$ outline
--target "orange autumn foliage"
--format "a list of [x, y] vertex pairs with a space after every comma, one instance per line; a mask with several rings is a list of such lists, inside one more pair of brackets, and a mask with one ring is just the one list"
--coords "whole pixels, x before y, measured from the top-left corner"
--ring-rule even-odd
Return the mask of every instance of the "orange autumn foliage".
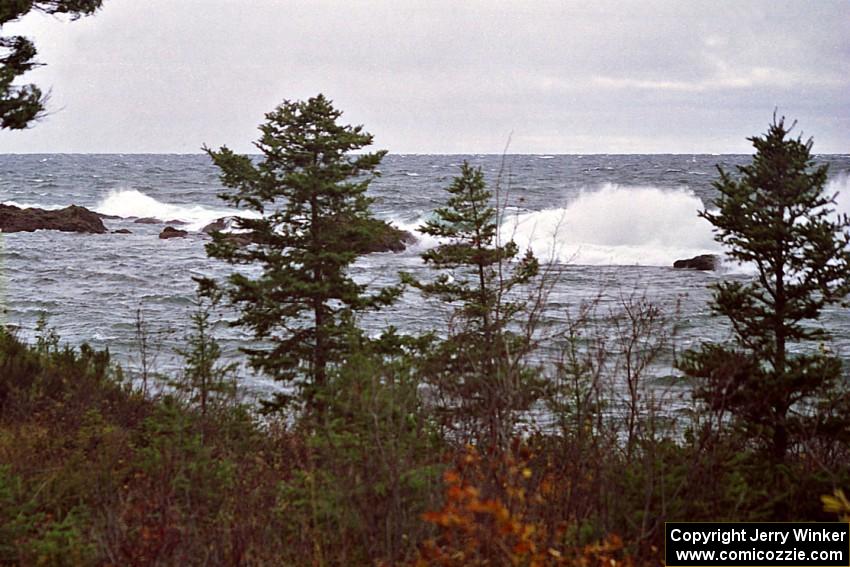
[[484, 460], [475, 448], [469, 446], [453, 467], [442, 475], [445, 486], [444, 504], [441, 509], [424, 513], [423, 519], [437, 528], [439, 535], [422, 543], [413, 565], [418, 567], [435, 566], [445, 567], [464, 566], [583, 566], [630, 567], [635, 564], [625, 552], [622, 540], [614, 534], [595, 544], [579, 547], [564, 546], [567, 524], [552, 526], [536, 517], [536, 508], [545, 502], [547, 492], [553, 489], [550, 475], [536, 473], [529, 465], [531, 458], [529, 450], [518, 443], [500, 455], [489, 455]]

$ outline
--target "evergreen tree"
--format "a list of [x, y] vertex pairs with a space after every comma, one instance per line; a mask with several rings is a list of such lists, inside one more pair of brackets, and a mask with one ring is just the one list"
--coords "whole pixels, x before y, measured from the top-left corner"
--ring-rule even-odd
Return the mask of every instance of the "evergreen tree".
[[713, 310], [731, 321], [735, 346], [703, 345], [699, 350], [687, 352], [680, 366], [686, 374], [696, 379], [695, 393], [713, 409], [729, 411], [737, 425], [766, 452], [771, 463], [781, 466], [794, 442], [806, 435], [821, 435], [832, 441], [846, 441], [850, 428], [847, 389], [843, 383], [840, 360], [824, 349], [803, 354], [793, 344], [827, 340], [828, 332], [815, 323], [825, 306], [842, 301], [850, 291], [850, 219], [834, 212], [835, 195], [826, 195], [827, 165], [816, 166], [811, 154], [812, 143], [790, 138], [783, 120], [774, 121], [765, 136], [750, 138], [757, 152], [749, 165], [738, 167], [738, 179], [719, 168], [720, 176], [714, 185], [720, 195], [714, 203], [718, 211], [703, 211], [699, 214], [715, 226], [715, 239], [724, 245], [730, 258], [755, 266], [756, 276], [750, 281], [727, 280], [714, 285]]
[[408, 274], [403, 275], [404, 280], [421, 290], [425, 296], [435, 297], [456, 307], [448, 338], [439, 345], [427, 371], [440, 393], [444, 395], [450, 422], [461, 420], [484, 425], [486, 441], [499, 444], [510, 436], [515, 411], [526, 408], [534, 392], [532, 375], [521, 363], [533, 346], [530, 336], [513, 332], [510, 327], [525, 308], [525, 303], [512, 295], [518, 286], [531, 282], [539, 272], [539, 263], [530, 251], [518, 259], [519, 249], [514, 241], [500, 243], [498, 211], [492, 206], [493, 194], [488, 190], [481, 170], [463, 162], [460, 174], [447, 189], [449, 196], [445, 207], [435, 210], [435, 219], [429, 220], [420, 231], [447, 241], [421, 255], [424, 262], [441, 273], [431, 282], [417, 281]]
[[186, 340], [187, 348], [177, 349], [177, 353], [184, 358], [184, 369], [182, 378], [170, 384], [178, 391], [188, 394], [190, 403], [197, 405], [205, 421], [210, 405], [233, 397], [235, 393], [235, 379], [236, 363], [225, 363], [221, 361], [222, 353], [220, 344], [214, 335], [215, 321], [211, 320], [213, 310], [218, 306], [222, 296], [221, 290], [214, 287], [205, 287], [202, 279], [195, 300], [195, 309], [191, 315], [192, 329]]
[[[390, 304], [398, 295], [399, 288], [387, 288], [371, 296], [347, 274], [347, 269], [377, 235], [366, 191], [385, 152], [350, 154], [371, 144], [373, 137], [358, 126], [339, 125], [340, 112], [321, 94], [304, 102], [286, 101], [269, 114], [260, 129], [262, 136], [255, 145], [263, 155], [259, 164], [224, 147], [217, 151], [204, 148], [219, 168], [224, 185], [234, 190], [220, 196], [232, 205], [244, 207], [261, 215], [258, 219], [239, 218], [237, 228], [244, 229], [252, 244], [240, 247], [219, 232], [208, 247], [208, 254], [235, 264], [257, 264], [263, 271], [256, 279], [240, 272], [229, 276], [228, 297], [242, 311], [235, 324], [246, 327], [267, 346], [245, 349], [254, 368], [299, 388], [308, 409], [322, 409], [316, 393], [326, 385], [329, 371], [343, 362], [356, 313]], [[279, 393], [269, 405], [280, 408], [291, 398]]]
[[[24, 129], [31, 122], [39, 117], [44, 110], [46, 99], [44, 93], [36, 85], [13, 85], [16, 78], [38, 66], [35, 60], [36, 48], [29, 39], [20, 36], [0, 37], [0, 106], [0, 129]], [[3, 0], [0, 4], [0, 28], [7, 23], [14, 21], [34, 10], [49, 14], [68, 14], [74, 19], [93, 13], [101, 6], [103, 0]]]

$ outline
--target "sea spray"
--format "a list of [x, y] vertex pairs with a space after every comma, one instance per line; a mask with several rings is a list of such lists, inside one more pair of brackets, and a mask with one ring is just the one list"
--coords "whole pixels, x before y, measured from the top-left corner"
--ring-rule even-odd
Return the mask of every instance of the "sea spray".
[[217, 218], [229, 216], [239, 216], [251, 218], [258, 218], [258, 214], [252, 211], [237, 210], [223, 207], [218, 208], [201, 205], [164, 203], [136, 189], [113, 190], [95, 206], [94, 210], [98, 213], [123, 217], [151, 217], [165, 221], [176, 220], [186, 223], [189, 230], [199, 230]]
[[837, 193], [835, 211], [839, 215], [850, 215], [850, 175], [844, 174], [829, 180], [826, 186], [825, 193], [830, 196]]
[[[94, 341], [96, 348], [108, 347], [123, 361], [132, 350], [132, 331], [126, 321], [137, 305], [136, 297], [146, 295], [152, 319], [165, 327], [186, 319], [174, 309], [192, 298], [195, 288], [191, 275], [225, 277], [234, 270], [252, 270], [209, 261], [203, 248], [208, 239], [159, 240], [151, 229], [126, 221], [106, 220], [108, 227], [132, 229], [136, 236], [95, 236], [43, 231], [6, 235], [3, 262], [6, 278], [7, 322], [32, 329], [39, 313], [49, 310], [52, 324], [72, 345], [92, 340], [93, 330], [112, 340]], [[24, 154], [0, 156], [0, 198], [49, 209], [76, 204], [95, 210], [112, 193], [135, 189], [160, 202], [215, 211], [214, 216], [232, 214], [247, 216], [247, 211], [229, 210], [215, 195], [222, 190], [206, 155], [161, 156], [55, 155], [48, 157]], [[624, 156], [585, 155], [541, 159], [536, 156], [508, 156], [512, 166], [510, 204], [523, 208], [506, 212], [502, 230], [512, 232], [518, 216], [555, 209], [568, 209], [579, 199], [612, 184], [624, 193], [622, 209], [634, 217], [637, 200], [632, 203], [627, 192], [636, 187], [656, 188], [664, 194], [693, 191], [692, 220], [698, 209], [713, 208], [715, 163], [730, 171], [750, 161], [752, 156]], [[723, 277], [738, 277], [739, 266], [732, 275], [673, 270], [669, 261], [690, 256], [671, 254], [645, 268], [631, 269], [593, 265], [586, 257], [573, 262], [553, 294], [553, 301], [570, 302], [597, 296], [600, 290], [645, 289], [648, 297], [660, 302], [688, 293], [681, 305], [686, 340], [723, 340], [729, 332], [706, 308], [711, 294], [705, 286]], [[464, 156], [390, 156], [384, 159], [384, 174], [370, 189], [378, 215], [402, 228], [414, 228], [430, 218], [445, 185], [455, 174]], [[426, 330], [444, 322], [441, 314], [409, 290], [396, 310], [367, 321], [368, 332], [380, 333], [390, 323], [404, 330]], [[397, 270], [421, 270], [420, 252], [438, 243], [422, 238], [402, 254], [382, 254], [366, 257], [358, 272], [365, 282], [395, 283]], [[839, 209], [850, 213], [850, 156], [826, 156], [821, 159], [830, 163], [829, 195], [839, 190]], [[850, 321], [847, 310], [834, 308], [823, 319], [835, 333], [830, 348], [846, 359], [850, 349]], [[250, 345], [252, 338], [225, 327], [220, 332], [231, 350]], [[497, 171], [504, 158], [500, 155], [473, 159], [491, 173]], [[551, 246], [551, 239], [540, 233], [535, 243], [544, 259]], [[250, 387], [272, 392], [274, 385], [249, 375]], [[566, 237], [561, 239], [587, 253], [590, 244]], [[183, 336], [177, 333], [167, 343], [168, 348], [179, 347]], [[55, 184], [49, 191], [35, 179], [49, 179]], [[120, 216], [141, 216], [128, 205]], [[627, 254], [613, 255], [615, 261], [629, 261]], [[405, 171], [421, 172], [419, 177], [404, 176]], [[562, 256], [568, 261], [572, 251], [564, 249]], [[721, 248], [706, 237], [715, 251]], [[626, 252], [621, 244], [615, 251]]]
[[429, 214], [423, 215], [414, 220], [401, 219], [397, 218], [389, 218], [385, 219], [397, 228], [410, 232], [416, 237], [416, 242], [407, 248], [414, 252], [423, 252], [428, 249], [432, 248], [444, 243], [441, 239], [418, 231], [427, 221], [432, 216]]
[[22, 209], [28, 209], [35, 208], [45, 210], [56, 210], [64, 208], [67, 205], [45, 204], [41, 204], [25, 202], [19, 202], [11, 200], [8, 200], [1, 203], [3, 205], [16, 207]]
[[[536, 211], [508, 209], [503, 214], [500, 237], [504, 240], [513, 240], [523, 249], [530, 248], [541, 260], [584, 265], [672, 266], [674, 261], [703, 254], [722, 254], [722, 250], [714, 240], [711, 225], [697, 214], [706, 206], [691, 190], [606, 184], [597, 189], [585, 190], [564, 206]], [[438, 239], [423, 234], [417, 230], [427, 220], [423, 217], [415, 221], [390, 219], [397, 227], [414, 232], [419, 239], [416, 249], [422, 250], [441, 244]], [[747, 269], [724, 264], [728, 270], [747, 272]]]
[[691, 190], [606, 184], [596, 190], [586, 190], [562, 207], [519, 213], [512, 217], [508, 214], [502, 225], [502, 238], [513, 238], [521, 248], [531, 248], [539, 258], [584, 265], [622, 265], [671, 266], [675, 260], [703, 254], [720, 253], [719, 245], [714, 241], [710, 224], [698, 216], [698, 211], [704, 208], [703, 202]]

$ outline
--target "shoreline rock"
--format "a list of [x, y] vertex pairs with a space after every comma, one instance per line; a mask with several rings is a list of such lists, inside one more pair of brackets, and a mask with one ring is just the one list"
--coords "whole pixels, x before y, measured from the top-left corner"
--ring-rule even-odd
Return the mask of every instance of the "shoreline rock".
[[[408, 231], [402, 230], [383, 220], [371, 219], [369, 229], [369, 238], [364, 241], [362, 235], [352, 234], [349, 240], [359, 254], [366, 254], [386, 252], [402, 252], [410, 245], [416, 243], [417, 239], [415, 235]], [[201, 232], [211, 235], [217, 232], [222, 232], [226, 241], [238, 246], [245, 246], [251, 244], [252, 240], [248, 233], [236, 232], [223, 232], [233, 226], [234, 216], [218, 218], [202, 228]]]
[[188, 236], [188, 232], [184, 230], [177, 229], [170, 226], [166, 226], [159, 235], [159, 239], [179, 238]]
[[83, 207], [72, 205], [58, 210], [47, 210], [36, 208], [21, 208], [9, 205], [0, 205], [0, 228], [4, 233], [23, 232], [32, 232], [36, 230], [56, 230], [64, 232], [73, 232], [102, 234], [107, 232], [100, 215]]
[[[101, 219], [121, 219], [118, 217], [97, 213], [83, 207], [74, 205], [56, 210], [47, 210], [36, 208], [21, 208], [10, 205], [0, 205], [0, 230], [5, 233], [18, 232], [31, 232], [37, 230], [56, 230], [66, 232], [132, 234], [130, 230], [124, 228], [108, 231]], [[397, 228], [385, 220], [371, 219], [368, 233], [368, 238], [364, 239], [362, 233], [352, 234], [350, 242], [359, 254], [367, 254], [385, 252], [400, 252], [418, 240], [411, 232]], [[187, 224], [182, 221], [176, 220], [166, 222], [150, 217], [134, 219], [135, 224], [168, 224], [159, 234], [159, 239], [179, 238], [189, 236], [188, 231], [169, 226]], [[230, 228], [236, 217], [230, 216], [217, 219], [200, 230], [204, 233], [209, 234]], [[226, 239], [238, 246], [245, 246], [251, 243], [251, 237], [243, 233], [226, 233]]]
[[386, 221], [380, 220], [374, 220], [372, 229], [374, 236], [370, 241], [362, 243], [357, 246], [357, 251], [362, 254], [366, 254], [382, 252], [401, 252], [405, 250], [409, 244], [413, 244], [417, 241], [416, 237], [410, 232], [398, 228]]
[[201, 232], [208, 234], [219, 231], [223, 231], [231, 227], [233, 220], [237, 217], [230, 216], [225, 217], [221, 217], [204, 226], [201, 230]]
[[144, 218], [139, 218], [133, 221], [136, 224], [156, 224], [179, 225], [184, 225], [189, 223], [177, 219], [169, 220], [165, 221], [157, 218], [151, 217], [142, 217]]
[[247, 246], [253, 242], [252, 238], [248, 234], [242, 233], [230, 233], [225, 235], [224, 241], [234, 245], [238, 247]]
[[678, 269], [686, 269], [706, 271], [712, 271], [716, 270], [719, 264], [719, 259], [717, 255], [709, 254], [699, 255], [692, 258], [674, 261], [673, 268]]

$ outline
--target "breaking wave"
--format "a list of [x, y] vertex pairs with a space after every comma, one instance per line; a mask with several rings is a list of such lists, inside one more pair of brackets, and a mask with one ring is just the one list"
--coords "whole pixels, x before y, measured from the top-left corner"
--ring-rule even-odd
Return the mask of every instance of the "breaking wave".
[[[676, 260], [703, 254], [722, 254], [722, 247], [714, 241], [711, 224], [696, 214], [707, 206], [693, 191], [685, 188], [667, 189], [650, 186], [627, 186], [606, 184], [598, 188], [585, 190], [563, 206], [536, 211], [522, 211], [506, 214], [501, 227], [502, 240], [513, 239], [523, 249], [530, 248], [541, 259], [581, 265], [615, 265], [670, 266]], [[198, 230], [215, 219], [227, 216], [259, 217], [255, 212], [206, 205], [165, 203], [135, 189], [113, 190], [93, 207], [96, 212], [123, 217], [152, 217], [164, 221], [177, 220], [187, 223], [188, 230]], [[826, 189], [828, 195], [837, 194], [835, 213], [850, 215], [850, 175], [840, 175], [829, 180]], [[429, 214], [414, 220], [387, 219], [400, 228], [414, 232], [419, 239], [412, 250], [419, 251], [438, 245], [440, 240], [417, 231]], [[52, 209], [61, 207], [7, 201], [3, 204]], [[724, 260], [725, 270], [751, 272], [747, 266], [738, 266]]]
[[676, 260], [702, 254], [720, 253], [719, 245], [713, 240], [711, 225], [696, 214], [706, 206], [692, 191], [685, 189], [666, 189], [607, 184], [596, 190], [585, 191], [566, 206], [518, 214], [505, 220], [502, 225], [502, 238], [513, 238], [521, 248], [531, 248], [539, 258], [584, 265], [621, 265], [670, 266]]
[[19, 202], [11, 200], [1, 202], [0, 204], [17, 207], [22, 209], [37, 208], [44, 210], [55, 210], [60, 209], [65, 207], [61, 205], [46, 205], [31, 203], [23, 202]]
[[188, 230], [199, 230], [207, 224], [218, 218], [230, 216], [256, 217], [257, 213], [226, 208], [219, 208], [200, 205], [164, 203], [135, 189], [126, 189], [111, 192], [94, 207], [95, 211], [102, 214], [124, 217], [151, 217], [164, 221], [177, 220], [187, 223]]
[[[519, 213], [503, 222], [501, 231], [504, 239], [513, 238], [521, 248], [531, 248], [539, 258], [584, 265], [618, 265], [671, 266], [674, 261], [702, 254], [723, 254], [722, 247], [714, 240], [711, 223], [698, 216], [698, 211], [707, 208], [701, 199], [688, 189], [663, 189], [655, 187], [606, 184], [598, 189], [585, 191], [565, 206], [537, 211]], [[829, 180], [825, 191], [830, 195], [838, 193], [835, 209], [837, 214], [850, 214], [850, 176], [844, 175]], [[753, 267], [738, 265], [723, 258], [724, 270], [749, 273]]]

